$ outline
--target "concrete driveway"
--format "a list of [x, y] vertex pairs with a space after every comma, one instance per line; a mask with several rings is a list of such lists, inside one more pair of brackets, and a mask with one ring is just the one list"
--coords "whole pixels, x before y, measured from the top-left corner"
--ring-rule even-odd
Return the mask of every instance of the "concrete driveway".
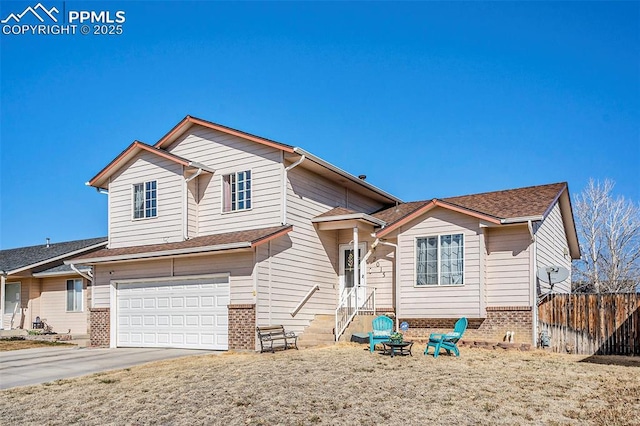
[[101, 348], [95, 349], [71, 347], [47, 347], [22, 350], [0, 352], [0, 389], [31, 385], [106, 371], [125, 368], [150, 362], [188, 356], [223, 353], [218, 351], [179, 349], [151, 348], [121, 348], [113, 349]]

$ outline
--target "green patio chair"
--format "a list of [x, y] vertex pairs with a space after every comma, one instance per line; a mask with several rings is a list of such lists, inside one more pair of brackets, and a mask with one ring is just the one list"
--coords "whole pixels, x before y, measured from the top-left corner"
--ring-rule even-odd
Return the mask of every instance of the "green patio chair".
[[457, 344], [467, 328], [468, 322], [466, 318], [462, 316], [456, 323], [453, 332], [444, 334], [432, 333], [429, 338], [428, 344], [424, 351], [424, 355], [428, 354], [429, 347], [434, 347], [434, 358], [438, 357], [441, 348], [446, 350], [446, 352], [450, 355], [452, 350], [456, 356], [459, 356], [459, 352]]
[[394, 326], [393, 320], [386, 316], [382, 315], [377, 317], [372, 321], [372, 325], [373, 331], [368, 333], [369, 334], [370, 348], [370, 352], [373, 353], [376, 344], [381, 342], [388, 341], [393, 330]]

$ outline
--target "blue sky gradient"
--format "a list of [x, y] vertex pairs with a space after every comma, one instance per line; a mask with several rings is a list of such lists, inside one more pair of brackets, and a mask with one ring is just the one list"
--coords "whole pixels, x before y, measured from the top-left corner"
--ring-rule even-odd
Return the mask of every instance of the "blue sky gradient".
[[[616, 193], [640, 201], [640, 2], [570, 2], [288, 3], [140, 2], [65, 2], [65, 9], [126, 11], [123, 35], [0, 35], [0, 249], [41, 243], [49, 236], [53, 242], [107, 235], [107, 197], [83, 185], [135, 139], [152, 144], [188, 114], [303, 148], [356, 175], [366, 174], [369, 182], [407, 201], [467, 194], [568, 180], [572, 195], [581, 191], [590, 177], [616, 180]], [[0, 18], [38, 3], [0, 2]], [[41, 2], [62, 10], [62, 2]]]

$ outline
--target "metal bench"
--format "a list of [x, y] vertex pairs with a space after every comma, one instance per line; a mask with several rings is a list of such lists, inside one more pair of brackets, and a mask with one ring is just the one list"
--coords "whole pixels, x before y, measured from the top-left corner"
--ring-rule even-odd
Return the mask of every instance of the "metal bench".
[[298, 349], [297, 344], [297, 336], [292, 332], [285, 332], [284, 326], [280, 325], [275, 326], [257, 326], [258, 337], [260, 341], [261, 348], [260, 353], [270, 350], [273, 353], [277, 347], [281, 347], [285, 350], [291, 348]]

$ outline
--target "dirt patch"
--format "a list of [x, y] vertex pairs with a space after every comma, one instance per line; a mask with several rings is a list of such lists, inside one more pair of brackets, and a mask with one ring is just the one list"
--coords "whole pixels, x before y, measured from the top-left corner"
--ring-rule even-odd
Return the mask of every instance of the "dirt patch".
[[414, 348], [414, 356], [393, 357], [369, 353], [367, 348], [354, 344], [341, 344], [334, 346], [315, 349], [282, 351], [275, 354], [231, 353], [224, 356], [193, 357], [154, 363], [128, 369], [0, 392], [0, 418], [11, 424], [197, 424], [303, 425], [318, 424], [372, 425], [393, 423], [412, 424], [426, 423], [474, 425], [480, 424], [621, 425], [637, 424], [637, 414], [640, 410], [640, 371], [634, 367], [579, 362], [585, 357], [553, 354], [539, 351], [517, 352], [461, 348], [461, 358], [423, 356], [419, 348]]
[[44, 347], [67, 345], [69, 344], [64, 343], [44, 341], [26, 340], [22, 339], [10, 338], [8, 339], [0, 339], [0, 351], [6, 351]]

